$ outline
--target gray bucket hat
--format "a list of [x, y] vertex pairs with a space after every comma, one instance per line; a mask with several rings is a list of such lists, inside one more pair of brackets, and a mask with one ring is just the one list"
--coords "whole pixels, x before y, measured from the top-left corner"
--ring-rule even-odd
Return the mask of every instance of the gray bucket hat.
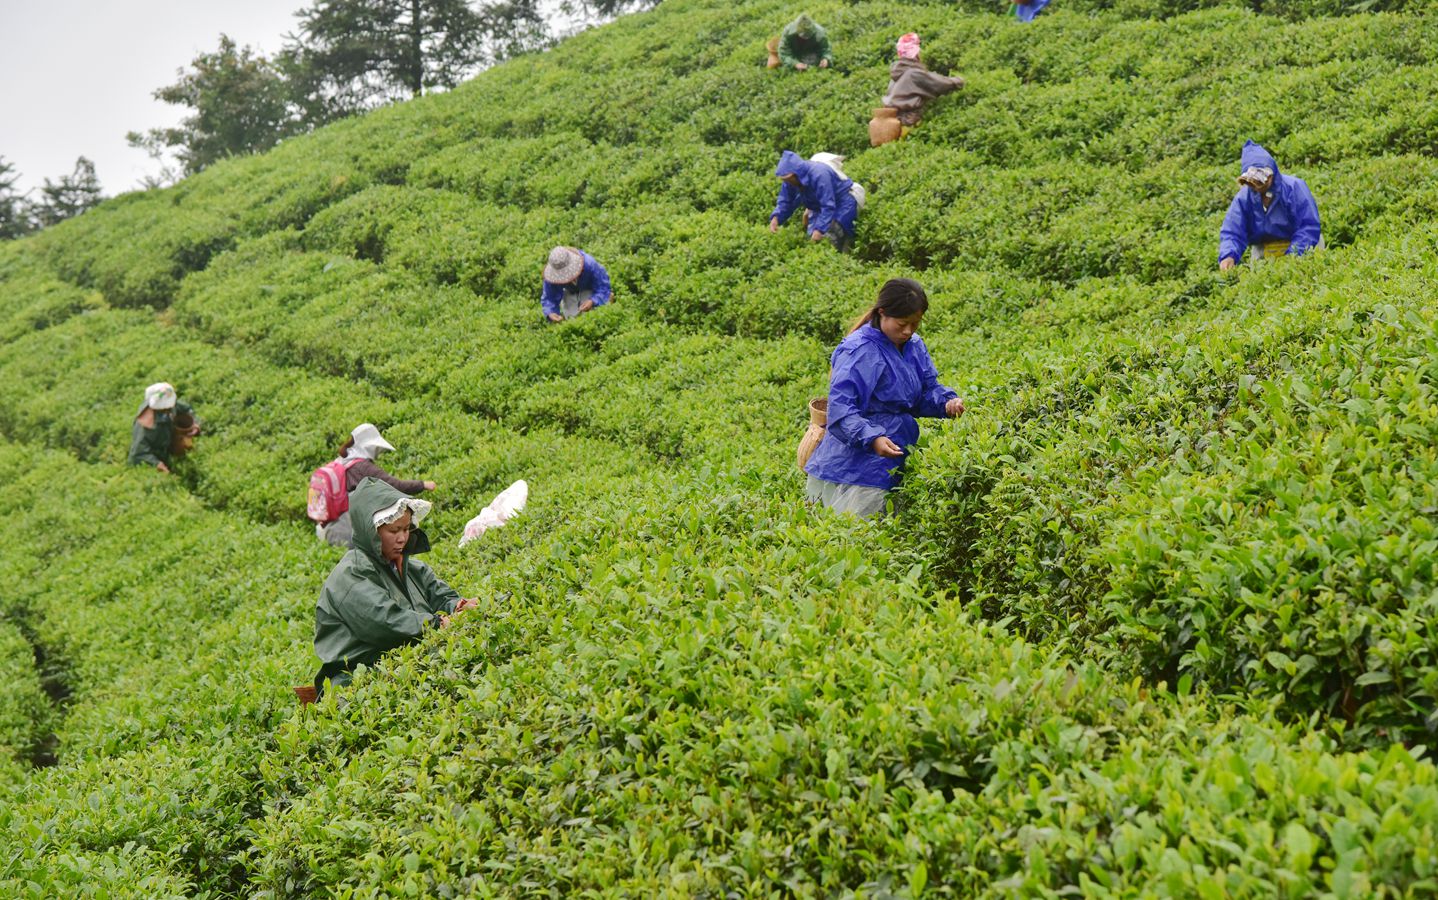
[[556, 246], [550, 253], [543, 274], [544, 280], [557, 284], [568, 284], [573, 282], [580, 276], [583, 266], [583, 258], [580, 252], [573, 248], [561, 246]]

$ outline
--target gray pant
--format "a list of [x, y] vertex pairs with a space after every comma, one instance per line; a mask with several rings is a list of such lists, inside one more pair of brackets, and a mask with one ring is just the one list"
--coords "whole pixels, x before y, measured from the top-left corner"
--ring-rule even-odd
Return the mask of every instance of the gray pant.
[[593, 290], [574, 290], [565, 288], [560, 304], [560, 313], [566, 319], [573, 319], [580, 314], [579, 307], [593, 296]]
[[820, 503], [838, 512], [851, 513], [862, 518], [869, 518], [884, 513], [888, 494], [886, 489], [870, 486], [841, 484], [825, 481], [809, 474], [806, 486], [806, 498], [809, 503]]
[[334, 546], [348, 549], [352, 546], [353, 532], [351, 523], [348, 514], [344, 514], [334, 521], [317, 527], [317, 536]]
[[[841, 252], [848, 252], [853, 246], [852, 235], [844, 229], [839, 222], [833, 221], [825, 234], [835, 249]], [[811, 212], [805, 208], [802, 221], [806, 236], [810, 233], [809, 224], [811, 216]]]

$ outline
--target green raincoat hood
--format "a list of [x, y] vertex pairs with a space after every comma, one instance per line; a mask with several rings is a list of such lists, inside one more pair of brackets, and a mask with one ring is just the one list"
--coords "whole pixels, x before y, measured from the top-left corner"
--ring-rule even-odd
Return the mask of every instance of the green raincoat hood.
[[418, 520], [429, 510], [429, 502], [412, 498], [378, 479], [365, 478], [350, 496], [350, 514], [355, 542], [327, 577], [316, 606], [315, 651], [324, 665], [316, 684], [331, 677], [341, 684], [355, 665], [373, 665], [385, 651], [417, 640], [427, 628], [440, 626], [442, 614], [453, 613], [460, 599], [456, 591], [437, 577], [424, 562], [409, 558], [430, 548], [428, 539], [420, 529], [412, 529], [405, 551], [406, 562], [400, 571], [387, 564], [380, 555], [380, 541], [374, 523], [374, 514], [404, 502]]
[[430, 543], [424, 531], [417, 527], [417, 523], [428, 511], [430, 505], [427, 501], [415, 500], [386, 483], [375, 478], [366, 477], [349, 496], [349, 513], [353, 534], [353, 548], [367, 555], [378, 565], [384, 565], [378, 533], [374, 523], [374, 513], [390, 508], [398, 502], [407, 500], [414, 504], [411, 508], [416, 525], [412, 530], [404, 551], [405, 558], [429, 551]]

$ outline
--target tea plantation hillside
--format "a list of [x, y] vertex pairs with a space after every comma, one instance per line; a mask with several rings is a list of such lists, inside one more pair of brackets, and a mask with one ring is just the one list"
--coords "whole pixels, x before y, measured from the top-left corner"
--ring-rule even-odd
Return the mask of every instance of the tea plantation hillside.
[[[158, 191], [130, 194], [0, 251], [0, 507], [8, 511], [0, 597], [0, 897], [987, 896], [1409, 897], [1438, 893], [1438, 775], [1426, 749], [1438, 720], [1438, 314], [1431, 300], [1438, 269], [1438, 20], [1427, 2], [1063, 0], [1026, 27], [984, 5], [816, 1], [807, 8], [836, 41], [836, 71], [778, 74], [763, 69], [763, 40], [802, 9], [779, 0], [673, 0], [485, 73], [460, 89], [352, 119]], [[313, 676], [313, 602], [339, 552], [316, 541], [301, 506], [308, 474], [358, 421], [375, 421], [398, 448], [388, 467], [437, 481], [430, 564], [480, 607], [301, 712], [289, 688]], [[943, 376], [970, 406], [959, 422], [927, 424], [892, 517], [876, 525], [805, 509], [793, 452], [834, 343], [889, 276], [922, 280], [934, 304], [921, 329]], [[1215, 236], [1250, 136], [1316, 191], [1328, 249], [1220, 276]], [[851, 256], [766, 226], [779, 150], [839, 152], [870, 195]], [[895, 37], [920, 31], [928, 63], [967, 78], [906, 141], [870, 149], [863, 125], [885, 86]], [[207, 431], [171, 477], [122, 465], [142, 386], [164, 378], [196, 405]], [[588, 248], [615, 276], [616, 303], [558, 327], [538, 321], [539, 269], [555, 242]], [[532, 485], [528, 511], [460, 551], [462, 524], [515, 478]]]

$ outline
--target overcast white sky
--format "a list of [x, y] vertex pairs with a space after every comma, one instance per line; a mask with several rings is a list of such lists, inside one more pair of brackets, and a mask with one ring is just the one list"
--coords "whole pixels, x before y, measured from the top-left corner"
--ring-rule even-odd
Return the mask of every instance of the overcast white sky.
[[[189, 110], [152, 99], [153, 92], [178, 80], [179, 74], [199, 53], [215, 51], [222, 33], [271, 57], [280, 50], [286, 34], [298, 27], [294, 13], [313, 4], [311, 0], [0, 0], [0, 155], [18, 170], [20, 190], [38, 187], [48, 176], [52, 181], [71, 172], [79, 155], [91, 159], [107, 196], [138, 188], [143, 176], [157, 174], [160, 167], [143, 152], [127, 146], [126, 133], [176, 124]], [[540, 7], [557, 31], [577, 29], [581, 21], [559, 13], [559, 0], [547, 0]]]
[[256, 46], [269, 56], [280, 49], [284, 34], [295, 28], [294, 12], [309, 5], [306, 0], [0, 0], [0, 154], [20, 171], [22, 188], [39, 186], [43, 179], [69, 174], [78, 155], [90, 158], [108, 195], [135, 188], [141, 177], [157, 168], [143, 152], [128, 148], [124, 134], [176, 123], [186, 111], [152, 99], [153, 90], [177, 81], [177, 70], [186, 67], [197, 54], [214, 50], [223, 31], [238, 43]]

